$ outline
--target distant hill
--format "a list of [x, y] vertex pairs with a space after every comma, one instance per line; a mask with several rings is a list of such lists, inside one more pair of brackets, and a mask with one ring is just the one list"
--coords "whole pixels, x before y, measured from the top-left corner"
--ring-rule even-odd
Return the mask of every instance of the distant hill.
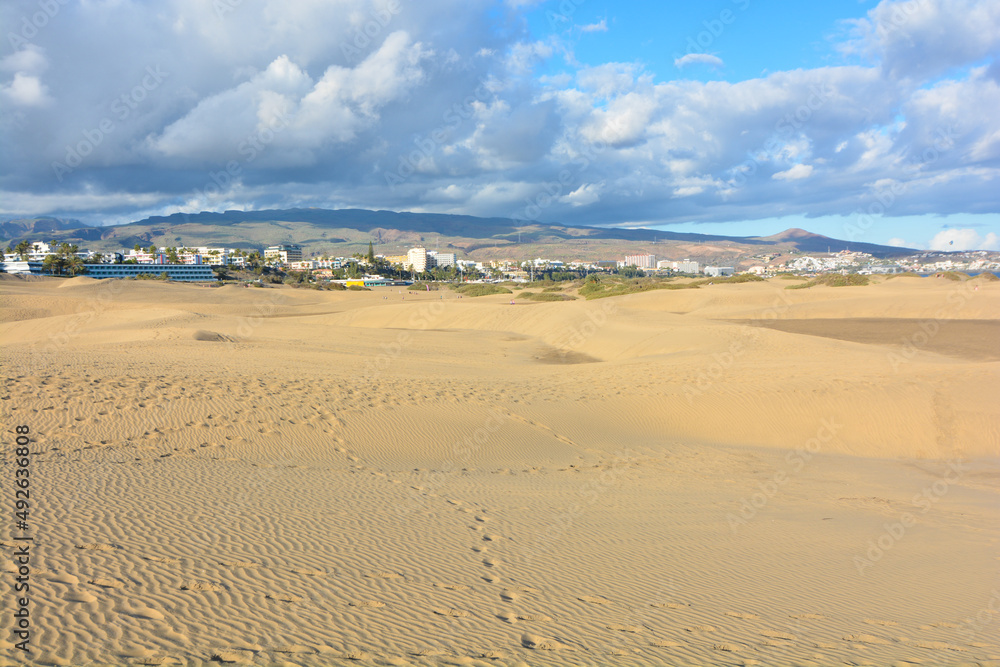
[[756, 237], [760, 240], [780, 244], [787, 243], [791, 244], [798, 250], [802, 252], [836, 252], [847, 250], [866, 252], [878, 257], [896, 256], [906, 254], [911, 254], [918, 251], [914, 249], [908, 249], [872, 244], [845, 241], [813, 233], [797, 228], [791, 228], [780, 233], [765, 237]]
[[25, 240], [29, 236], [34, 240], [51, 240], [42, 237], [53, 232], [61, 232], [88, 227], [83, 222], [73, 219], [62, 219], [50, 217], [39, 217], [35, 218], [15, 219], [0, 223], [0, 237], [6, 240], [11, 239]]
[[5, 244], [24, 239], [70, 241], [103, 252], [140, 245], [175, 246], [219, 245], [260, 250], [275, 243], [292, 242], [303, 246], [305, 256], [327, 254], [334, 256], [366, 251], [370, 241], [379, 253], [400, 254], [410, 247], [423, 245], [429, 249], [449, 250], [476, 259], [542, 257], [591, 260], [619, 258], [627, 253], [648, 253], [671, 259], [689, 257], [703, 261], [736, 261], [764, 253], [821, 252], [853, 249], [884, 257], [907, 254], [913, 250], [837, 240], [796, 229], [767, 237], [737, 237], [643, 229], [606, 228], [519, 222], [504, 218], [482, 218], [470, 216], [349, 209], [306, 209], [210, 212], [153, 217], [122, 225], [104, 227], [68, 226], [73, 222], [39, 218], [32, 221], [12, 221], [2, 228]]

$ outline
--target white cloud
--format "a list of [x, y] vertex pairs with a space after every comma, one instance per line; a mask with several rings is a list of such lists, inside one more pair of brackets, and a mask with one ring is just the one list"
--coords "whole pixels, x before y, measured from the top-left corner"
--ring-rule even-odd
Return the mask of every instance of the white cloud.
[[608, 28], [606, 19], [602, 19], [601, 21], [597, 23], [580, 26], [580, 30], [583, 32], [607, 32]]
[[578, 188], [572, 192], [560, 198], [561, 201], [574, 207], [584, 206], [598, 202], [600, 198], [601, 185], [587, 184]]
[[674, 65], [678, 68], [682, 68], [692, 64], [703, 64], [710, 65], [714, 67], [723, 67], [724, 63], [722, 59], [717, 56], [705, 53], [690, 53], [674, 60]]
[[772, 179], [779, 180], [799, 180], [808, 178], [812, 173], [814, 169], [812, 165], [800, 164], [795, 165], [788, 170], [775, 173], [772, 175]]
[[842, 44], [840, 49], [849, 54], [862, 54], [877, 62], [890, 78], [913, 78], [925, 80], [954, 67], [979, 60], [1000, 49], [1000, 3], [975, 0], [882, 0], [865, 18], [846, 22], [852, 27], [852, 38]]
[[980, 250], [1000, 250], [1000, 236], [993, 232], [987, 233], [985, 237], [981, 237], [976, 230], [969, 228], [963, 229], [947, 229], [940, 232], [931, 239], [929, 246], [930, 250], [949, 251]]
[[48, 89], [37, 77], [18, 72], [10, 84], [0, 85], [0, 95], [15, 106], [32, 107], [39, 107], [46, 106], [52, 102]]
[[0, 71], [4, 71], [21, 72], [27, 74], [39, 74], [48, 68], [48, 62], [44, 53], [44, 49], [32, 44], [27, 44], [24, 48], [13, 53], [0, 60]]
[[355, 67], [330, 66], [315, 83], [304, 69], [284, 55], [277, 58], [264, 71], [247, 82], [202, 100], [189, 114], [169, 126], [153, 142], [154, 149], [166, 156], [212, 160], [222, 164], [242, 153], [250, 155], [254, 136], [281, 130], [268, 152], [271, 160], [282, 160], [282, 148], [286, 164], [311, 164], [316, 160], [311, 152], [328, 142], [341, 143], [353, 140], [361, 129], [377, 121], [380, 109], [422, 82], [425, 75], [420, 63], [431, 55], [420, 43], [413, 43], [407, 33], [399, 31], [388, 36], [380, 47]]
[[508, 52], [506, 59], [506, 64], [509, 71], [516, 75], [528, 74], [537, 64], [553, 55], [554, 50], [551, 44], [540, 41], [534, 42], [519, 42], [512, 45]]

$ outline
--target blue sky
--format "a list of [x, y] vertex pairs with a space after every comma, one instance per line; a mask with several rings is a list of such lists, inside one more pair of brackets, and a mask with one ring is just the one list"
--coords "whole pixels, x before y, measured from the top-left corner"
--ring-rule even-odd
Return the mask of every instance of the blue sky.
[[0, 4], [0, 24], [11, 26], [0, 54], [0, 218], [54, 214], [107, 225], [178, 212], [306, 206], [456, 213], [552, 223], [657, 228], [739, 235], [770, 234], [792, 226], [836, 237], [925, 248], [1000, 248], [1000, 3], [984, 0], [840, 0], [798, 4], [750, 0], [648, 3], [593, 0], [299, 0], [182, 0], [55, 3], [41, 22], [37, 0], [13, 0]]
[[[841, 19], [862, 17], [874, 3], [854, 0], [830, 0], [819, 3], [792, 3], [761, 0], [716, 0], [688, 3], [617, 3], [587, 0], [577, 5], [572, 1], [565, 5], [573, 12], [561, 10], [562, 2], [543, 2], [525, 14], [531, 34], [543, 39], [553, 33], [573, 39], [575, 57], [581, 64], [593, 66], [609, 62], [642, 62], [661, 81], [684, 78], [706, 81], [720, 79], [732, 82], [753, 78], [775, 71], [825, 66], [842, 60], [834, 51], [832, 40], [843, 28]], [[674, 60], [688, 53], [704, 53], [719, 57], [725, 64], [720, 67], [703, 65], [680, 69], [674, 65]], [[568, 70], [554, 65], [552, 71]]]

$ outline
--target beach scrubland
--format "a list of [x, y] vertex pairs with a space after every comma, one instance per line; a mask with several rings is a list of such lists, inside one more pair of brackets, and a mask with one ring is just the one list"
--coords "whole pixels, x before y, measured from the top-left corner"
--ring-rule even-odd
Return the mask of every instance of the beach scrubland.
[[[670, 282], [664, 290], [639, 282], [596, 280], [528, 296], [480, 285], [454, 291], [251, 289], [145, 281], [4, 277], [0, 282], [0, 333], [5, 381], [0, 403], [12, 453], [17, 425], [29, 429], [28, 454], [4, 457], [3, 590], [12, 592], [21, 575], [17, 535], [31, 534], [30, 590], [5, 596], [0, 617], [0, 664], [585, 665], [1000, 664], [1000, 284], [983, 279], [873, 278], [865, 284], [811, 281], [794, 290], [788, 280]], [[25, 528], [14, 526], [15, 470], [30, 457], [30, 505]], [[29, 609], [30, 655], [17, 647], [21, 608]]]

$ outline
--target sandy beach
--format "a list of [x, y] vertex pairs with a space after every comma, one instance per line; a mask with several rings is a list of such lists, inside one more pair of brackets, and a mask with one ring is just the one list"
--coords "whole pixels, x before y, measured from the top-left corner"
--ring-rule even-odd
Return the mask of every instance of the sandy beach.
[[[2, 469], [5, 507], [13, 507], [14, 424], [31, 428], [31, 659], [14, 648], [14, 597], [5, 593], [0, 628], [0, 665], [212, 665], [1000, 665], [1000, 282], [903, 277], [860, 287], [787, 290], [788, 280], [654, 291], [607, 299], [533, 303], [503, 295], [459, 299], [454, 292], [352, 291], [204, 286], [144, 281], [4, 277], [0, 282], [0, 331], [5, 379], [1, 406], [8, 434]], [[2, 533], [4, 591], [12, 591], [17, 573], [11, 508]]]

